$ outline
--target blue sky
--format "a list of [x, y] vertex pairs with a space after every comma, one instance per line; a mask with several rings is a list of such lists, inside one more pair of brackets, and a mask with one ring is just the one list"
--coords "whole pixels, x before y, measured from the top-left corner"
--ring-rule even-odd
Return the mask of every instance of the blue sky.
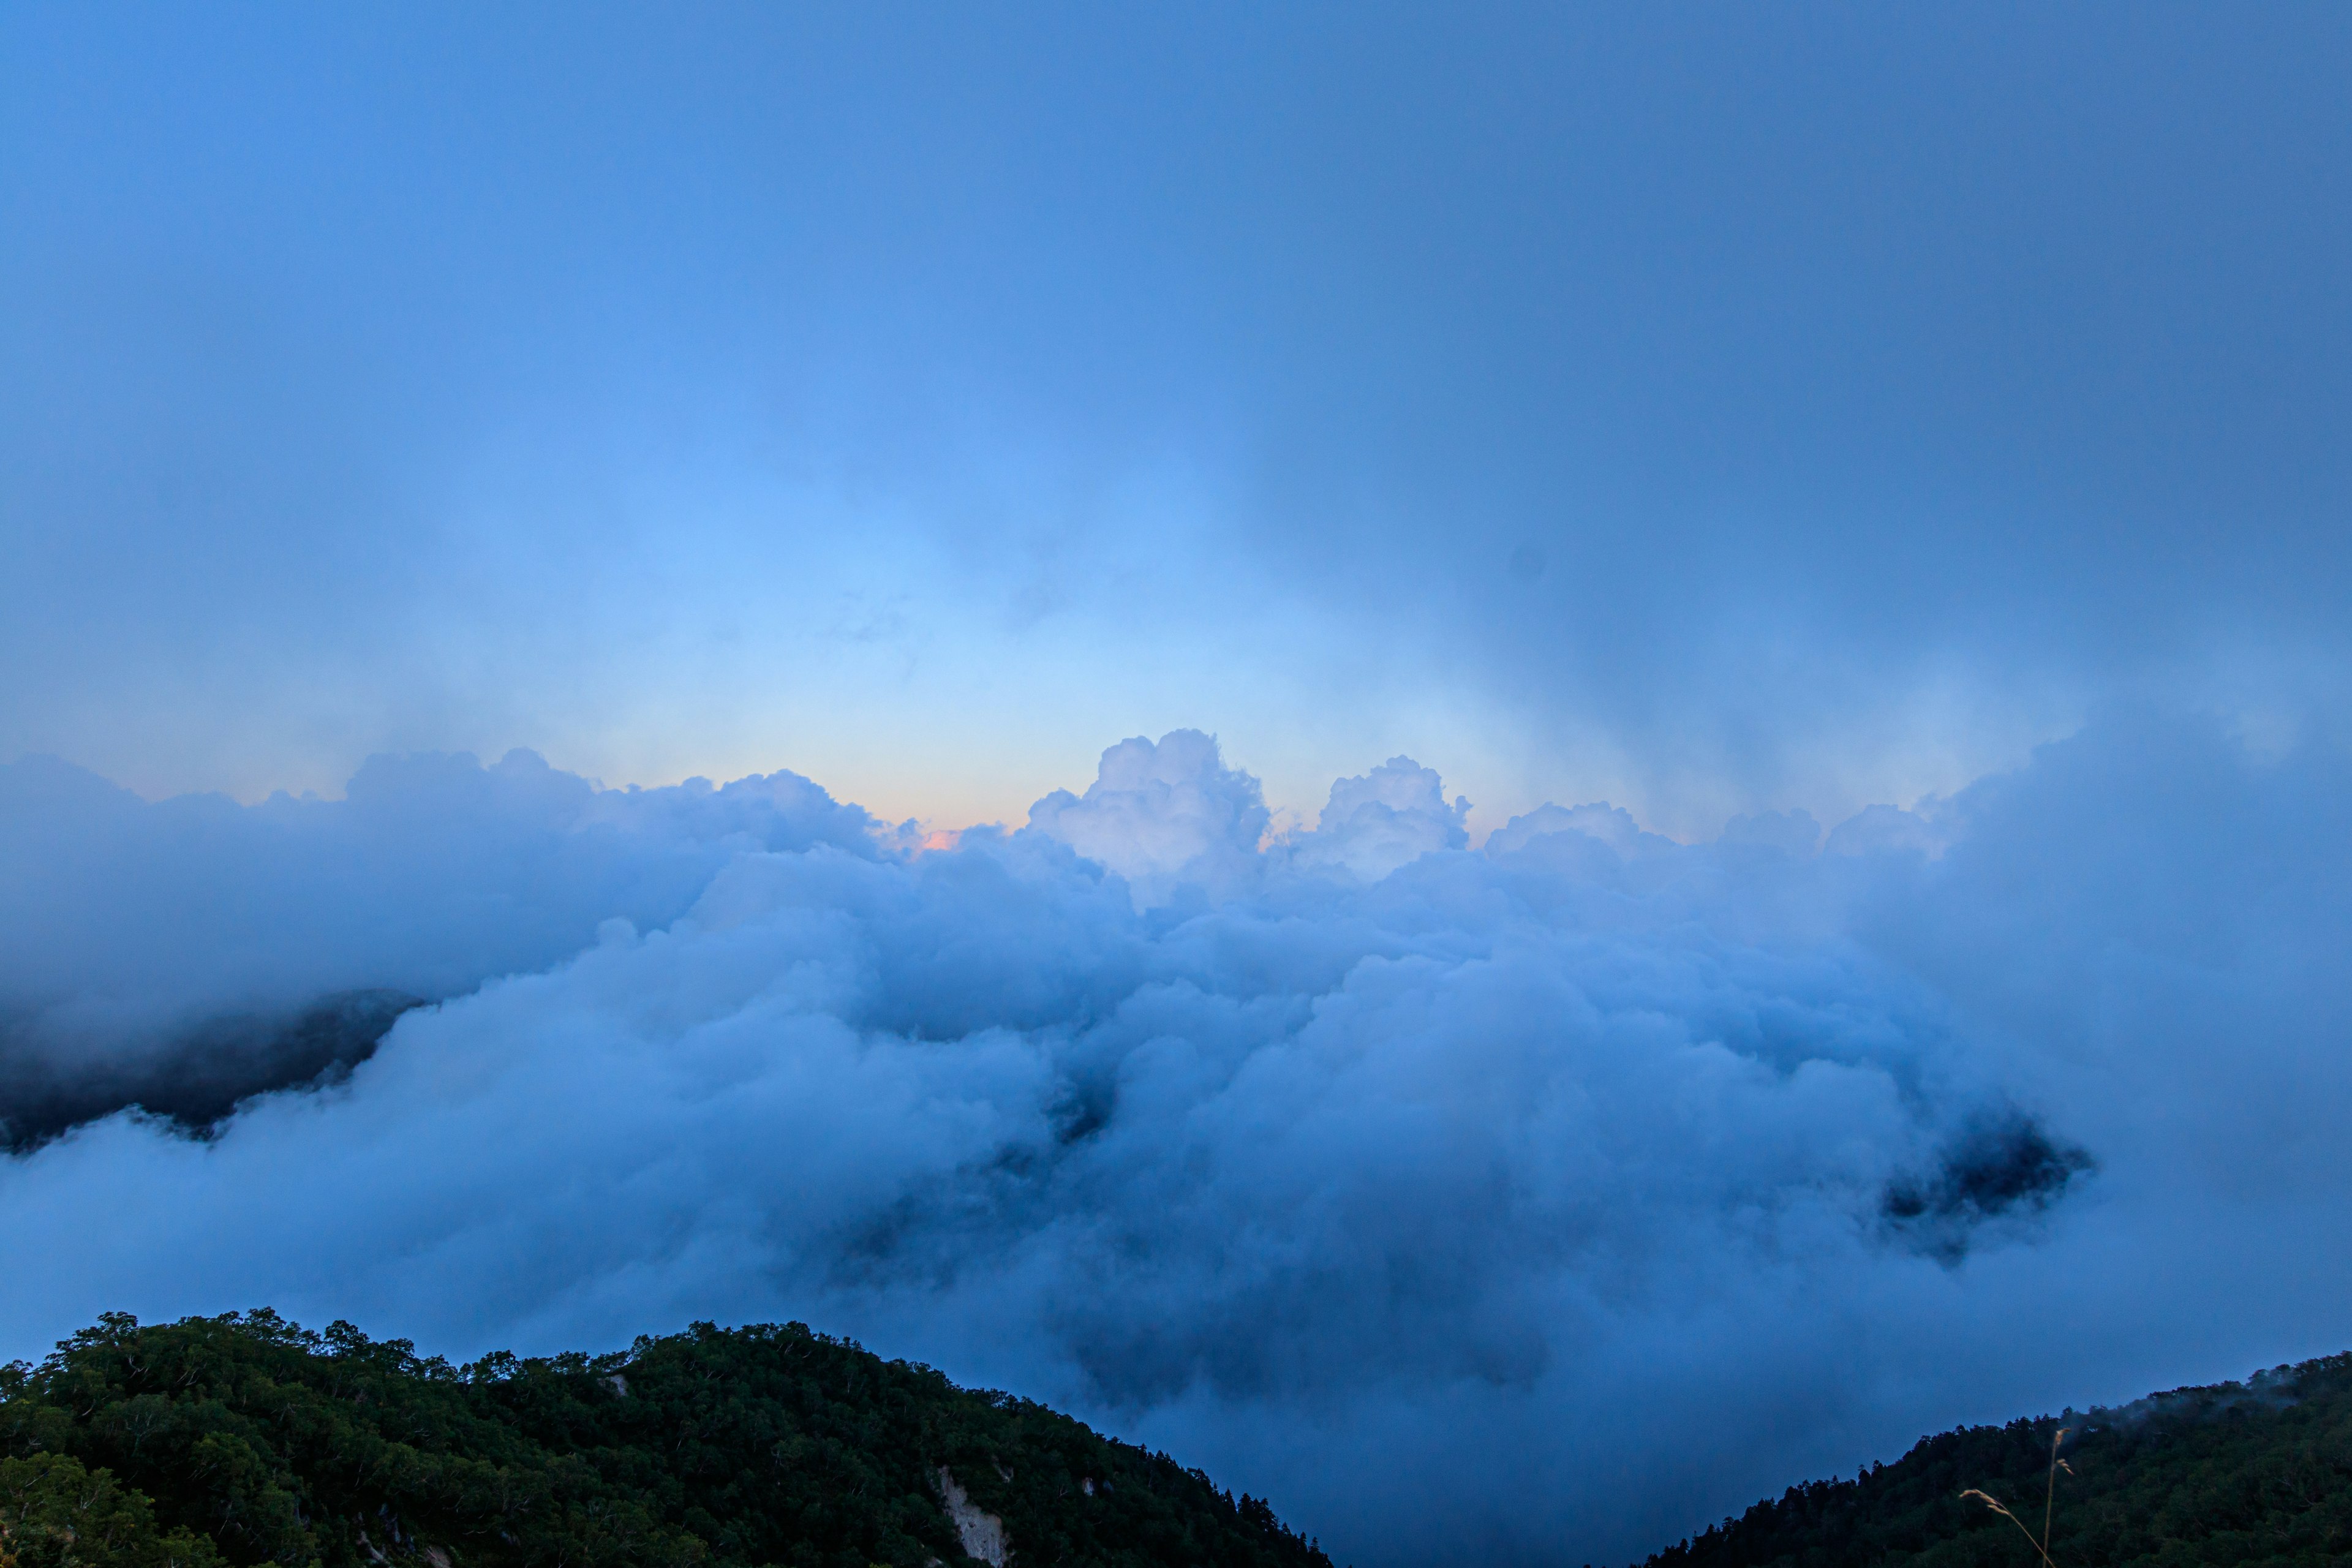
[[2344, 79], [2352, 26], [2331, 7], [1706, 8], [689, 9], [418, 7], [227, 13], [15, 6], [0, 30], [0, 523], [8, 542], [0, 753], [54, 752], [142, 790], [335, 788], [373, 751], [527, 746], [613, 783], [792, 766], [890, 816], [1009, 819], [1118, 736], [1197, 724], [1265, 776], [1276, 805], [1310, 812], [1328, 779], [1402, 750], [1444, 765], [1488, 825], [1545, 798], [1608, 796], [1685, 836], [1758, 805], [1845, 809], [1955, 787], [2110, 702], [2157, 697], [2296, 722], [2341, 695], [2352, 351]]

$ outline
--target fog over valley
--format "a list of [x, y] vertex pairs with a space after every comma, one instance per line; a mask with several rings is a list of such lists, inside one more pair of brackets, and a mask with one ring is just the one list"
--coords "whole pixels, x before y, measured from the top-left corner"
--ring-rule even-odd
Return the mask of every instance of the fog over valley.
[[2262, 753], [2208, 721], [2119, 713], [1955, 795], [1822, 826], [1800, 814], [1737, 818], [1711, 842], [1675, 843], [1606, 804], [1542, 806], [1473, 844], [1437, 773], [1401, 757], [1338, 782], [1313, 826], [1273, 833], [1259, 784], [1197, 731], [1120, 742], [1083, 793], [1049, 793], [1018, 829], [976, 828], [937, 848], [789, 773], [651, 790], [602, 790], [526, 754], [375, 759], [340, 801], [137, 800], [82, 771], [36, 758], [0, 768], [0, 830], [22, 875], [6, 885], [0, 1250], [48, 1262], [0, 1281], [8, 1353], [27, 1355], [110, 1306], [162, 1317], [269, 1301], [299, 1321], [390, 1322], [450, 1355], [622, 1344], [649, 1322], [801, 1319], [1060, 1405], [1245, 1481], [1356, 1563], [1641, 1552], [1801, 1473], [1896, 1451], [1922, 1430], [2327, 1347], [2342, 1332], [2344, 1012], [2352, 756], [2321, 740]]

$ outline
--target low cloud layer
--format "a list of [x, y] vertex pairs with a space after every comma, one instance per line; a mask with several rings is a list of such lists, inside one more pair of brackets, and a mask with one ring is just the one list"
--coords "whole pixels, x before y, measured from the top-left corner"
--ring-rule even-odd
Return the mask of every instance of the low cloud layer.
[[655, 790], [600, 790], [520, 751], [487, 768], [466, 755], [372, 759], [339, 802], [278, 796], [249, 809], [216, 795], [148, 803], [81, 769], [37, 756], [0, 769], [0, 1143], [17, 1148], [132, 1102], [195, 1128], [210, 1125], [245, 1094], [333, 1073], [363, 1058], [405, 1006], [468, 991], [493, 975], [540, 969], [581, 950], [608, 918], [659, 926], [681, 914], [735, 855], [830, 844], [871, 856], [898, 837], [791, 773]]
[[1, 891], [9, 1053], [129, 1100], [125, 1061], [220, 1057], [217, 1018], [304, 1008], [365, 988], [423, 998], [373, 1047], [283, 1078], [198, 1139], [125, 1110], [0, 1163], [0, 1254], [44, 1262], [0, 1273], [0, 1350], [21, 1355], [110, 1307], [152, 1316], [268, 1302], [307, 1321], [342, 1316], [454, 1352], [612, 1344], [688, 1319], [799, 1318], [1073, 1408], [1258, 1491], [1356, 1563], [1627, 1558], [1801, 1476], [1891, 1454], [1927, 1427], [2103, 1398], [2352, 1343], [2343, 1184], [2351, 760], [2324, 744], [2260, 757], [2201, 723], [2120, 716], [1950, 799], [1822, 827], [1800, 816], [1741, 819], [1711, 844], [1675, 844], [1605, 805], [1542, 807], [1469, 847], [1465, 805], [1407, 757], [1339, 782], [1315, 826], [1275, 834], [1256, 784], [1193, 731], [1111, 747], [1092, 786], [929, 853], [793, 774], [656, 792], [602, 792], [523, 755], [371, 763], [342, 803], [139, 802], [53, 763], [0, 769], [0, 834], [32, 873]]

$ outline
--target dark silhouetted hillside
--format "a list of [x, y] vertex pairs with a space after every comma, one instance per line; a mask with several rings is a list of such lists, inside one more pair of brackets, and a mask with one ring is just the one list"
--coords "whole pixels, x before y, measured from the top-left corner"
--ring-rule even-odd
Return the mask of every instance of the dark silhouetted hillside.
[[2059, 1568], [2210, 1564], [2245, 1568], [2352, 1563], [2352, 1355], [2339, 1355], [2259, 1374], [2246, 1383], [2178, 1390], [2114, 1410], [1957, 1430], [1925, 1439], [1894, 1465], [1875, 1466], [1854, 1479], [1810, 1483], [1647, 1560], [1648, 1568], [2032, 1568], [2040, 1559], [2014, 1525], [1959, 1493], [1980, 1487], [2040, 1528], [2052, 1436], [2061, 1426], [2075, 1428], [2062, 1450], [2073, 1473], [2059, 1475], [2050, 1555]]
[[711, 1565], [920, 1568], [1006, 1556], [1021, 1568], [1093, 1564], [1129, 1567], [1330, 1568], [1322, 1552], [1279, 1524], [1265, 1503], [1220, 1492], [1206, 1478], [1025, 1400], [959, 1388], [933, 1369], [883, 1359], [796, 1324], [723, 1331], [706, 1324], [611, 1355], [524, 1359], [499, 1353], [461, 1368], [340, 1325], [314, 1334], [264, 1311], [147, 1327], [111, 1314], [35, 1369], [19, 1363], [0, 1373], [0, 1521], [17, 1568], [205, 1568], [222, 1563], [356, 1568], [375, 1564]]

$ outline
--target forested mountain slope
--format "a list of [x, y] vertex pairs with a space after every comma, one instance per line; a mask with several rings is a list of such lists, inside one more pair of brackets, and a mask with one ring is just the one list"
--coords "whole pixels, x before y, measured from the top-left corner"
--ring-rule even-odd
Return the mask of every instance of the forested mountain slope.
[[1070, 1564], [1330, 1568], [1325, 1556], [1252, 1498], [1231, 1499], [1202, 1476], [1024, 1400], [960, 1389], [935, 1370], [882, 1359], [796, 1324], [722, 1331], [706, 1324], [611, 1355], [521, 1359], [499, 1353], [461, 1368], [337, 1324], [321, 1335], [261, 1311], [148, 1327], [111, 1314], [35, 1369], [19, 1363], [0, 1373], [0, 1554], [22, 1568], [206, 1568], [213, 1563], [313, 1565], [626, 1564], [849, 1568], [1013, 1559], [1023, 1568]]
[[2246, 1382], [2155, 1394], [2123, 1409], [1956, 1430], [1923, 1440], [1901, 1459], [1848, 1480], [1812, 1482], [1649, 1559], [1646, 1568], [1860, 1568], [1914, 1563], [1922, 1568], [2031, 1568], [2042, 1560], [2016, 1525], [1960, 1493], [1977, 1488], [2004, 1501], [2040, 1532], [2053, 1433], [2073, 1427], [2061, 1450], [2068, 1468], [2058, 1475], [2049, 1555], [2058, 1568], [2136, 1564], [2287, 1565], [2352, 1563], [2352, 1355], [2339, 1355], [2261, 1373]]

